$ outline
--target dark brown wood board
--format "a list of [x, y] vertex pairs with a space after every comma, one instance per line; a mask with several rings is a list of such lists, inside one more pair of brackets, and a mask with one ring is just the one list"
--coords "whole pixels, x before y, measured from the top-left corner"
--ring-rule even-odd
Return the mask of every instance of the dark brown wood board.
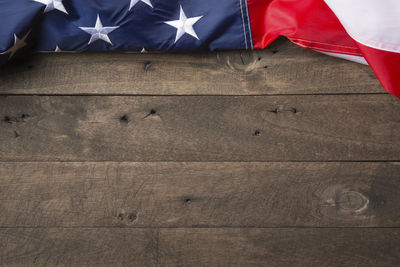
[[158, 240], [158, 231], [154, 229], [81, 228], [77, 229], [71, 228], [0, 228], [0, 264], [3, 266], [157, 266]]
[[115, 163], [111, 162], [89, 163], [0, 163], [0, 215], [0, 227], [190, 227], [400, 227], [400, 185], [399, 181], [400, 163], [216, 163], [212, 162], [198, 163]]
[[206, 161], [347, 161], [400, 160], [400, 140], [397, 133], [400, 128], [400, 103], [397, 98], [387, 95], [359, 95], [343, 96], [330, 95], [326, 96], [160, 96], [20, 96], [0, 97], [1, 130], [0, 135], [0, 159], [4, 161]]
[[397, 228], [364, 229], [334, 228], [305, 228], [299, 229], [279, 228], [275, 229], [265, 228], [211, 228], [205, 229], [177, 228], [155, 230], [151, 229], [122, 229], [116, 228], [78, 229], [68, 228], [64, 229], [56, 228], [11, 228], [9, 229], [0, 229], [0, 239], [6, 242], [1, 243], [0, 260], [4, 266], [115, 266], [262, 266], [266, 265], [281, 266], [349, 266], [353, 265], [372, 266], [395, 266], [399, 262], [400, 248], [400, 234]]
[[40, 54], [18, 60], [0, 69], [0, 94], [100, 94], [113, 95], [117, 94], [174, 95], [243, 95], [280, 94], [373, 93], [385, 93], [369, 67], [326, 56], [297, 46], [284, 39], [281, 39], [265, 50], [212, 52], [204, 53], [172, 53], [120, 54], [116, 53], [70, 54]]
[[160, 234], [160, 260], [161, 266], [397, 266], [400, 261], [400, 232], [398, 228], [374, 229], [338, 229], [333, 228], [325, 229], [321, 228], [283, 229], [246, 229], [163, 229]]

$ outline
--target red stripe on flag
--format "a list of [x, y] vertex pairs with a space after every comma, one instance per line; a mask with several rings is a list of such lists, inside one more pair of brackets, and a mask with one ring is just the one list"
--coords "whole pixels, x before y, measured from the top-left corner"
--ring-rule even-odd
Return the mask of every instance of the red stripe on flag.
[[359, 47], [370, 66], [385, 89], [390, 93], [400, 98], [400, 65], [399, 67], [400, 59], [400, 53], [391, 52], [380, 50], [363, 45], [359, 43]]
[[286, 36], [293, 42], [303, 47], [325, 52], [344, 54], [364, 57], [373, 70], [385, 89], [392, 94], [400, 97], [400, 54], [398, 53], [384, 51], [365, 46], [358, 43], [350, 37], [336, 16], [323, 0], [248, 0], [250, 20], [251, 22], [254, 48], [259, 49], [264, 48], [272, 42], [279, 36]]
[[348, 35], [338, 19], [328, 6], [322, 0], [305, 0], [301, 1], [295, 0], [248, 0], [250, 20], [251, 22], [254, 47], [260, 49], [264, 48], [277, 38], [280, 35], [288, 37], [294, 42], [304, 47], [327, 52], [342, 53], [353, 55], [361, 55], [357, 45], [352, 38]]

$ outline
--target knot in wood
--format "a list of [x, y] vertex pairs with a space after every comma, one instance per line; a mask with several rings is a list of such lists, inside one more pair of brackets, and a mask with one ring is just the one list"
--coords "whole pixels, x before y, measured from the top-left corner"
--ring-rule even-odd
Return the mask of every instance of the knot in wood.
[[337, 206], [338, 208], [343, 210], [344, 211], [348, 211], [357, 213], [361, 213], [362, 212], [368, 208], [369, 200], [367, 197], [360, 193], [355, 191], [346, 191], [339, 193], [336, 200]]

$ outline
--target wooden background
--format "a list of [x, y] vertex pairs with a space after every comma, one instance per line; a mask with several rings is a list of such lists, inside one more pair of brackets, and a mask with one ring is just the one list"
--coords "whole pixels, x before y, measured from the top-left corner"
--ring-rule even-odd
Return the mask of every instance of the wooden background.
[[141, 266], [394, 266], [400, 263], [400, 101], [384, 91], [368, 67], [330, 57], [297, 47], [284, 39], [280, 39], [270, 47], [261, 51], [236, 51], [190, 54], [41, 54], [15, 60], [0, 69], [0, 261], [3, 266], [34, 265]]

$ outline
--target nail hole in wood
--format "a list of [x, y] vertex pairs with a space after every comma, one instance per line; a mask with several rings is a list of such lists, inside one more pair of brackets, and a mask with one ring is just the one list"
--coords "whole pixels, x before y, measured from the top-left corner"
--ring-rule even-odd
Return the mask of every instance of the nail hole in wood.
[[150, 116], [156, 115], [157, 111], [155, 109], [151, 109], [149, 113], [144, 117], [144, 119]]
[[126, 115], [121, 116], [120, 118], [120, 122], [124, 123], [128, 123], [129, 122], [129, 118], [128, 115], [124, 114]]
[[21, 118], [24, 119], [30, 117], [30, 115], [28, 114], [23, 113], [22, 115], [21, 113]]
[[9, 123], [11, 124], [12, 122], [11, 118], [9, 116], [5, 115], [3, 119], [4, 122]]
[[257, 129], [256, 131], [255, 129], [255, 133], [254, 131], [253, 136], [261, 136], [261, 131]]
[[134, 213], [130, 213], [127, 217], [129, 221], [133, 222], [134, 221], [137, 219], [137, 215]]

